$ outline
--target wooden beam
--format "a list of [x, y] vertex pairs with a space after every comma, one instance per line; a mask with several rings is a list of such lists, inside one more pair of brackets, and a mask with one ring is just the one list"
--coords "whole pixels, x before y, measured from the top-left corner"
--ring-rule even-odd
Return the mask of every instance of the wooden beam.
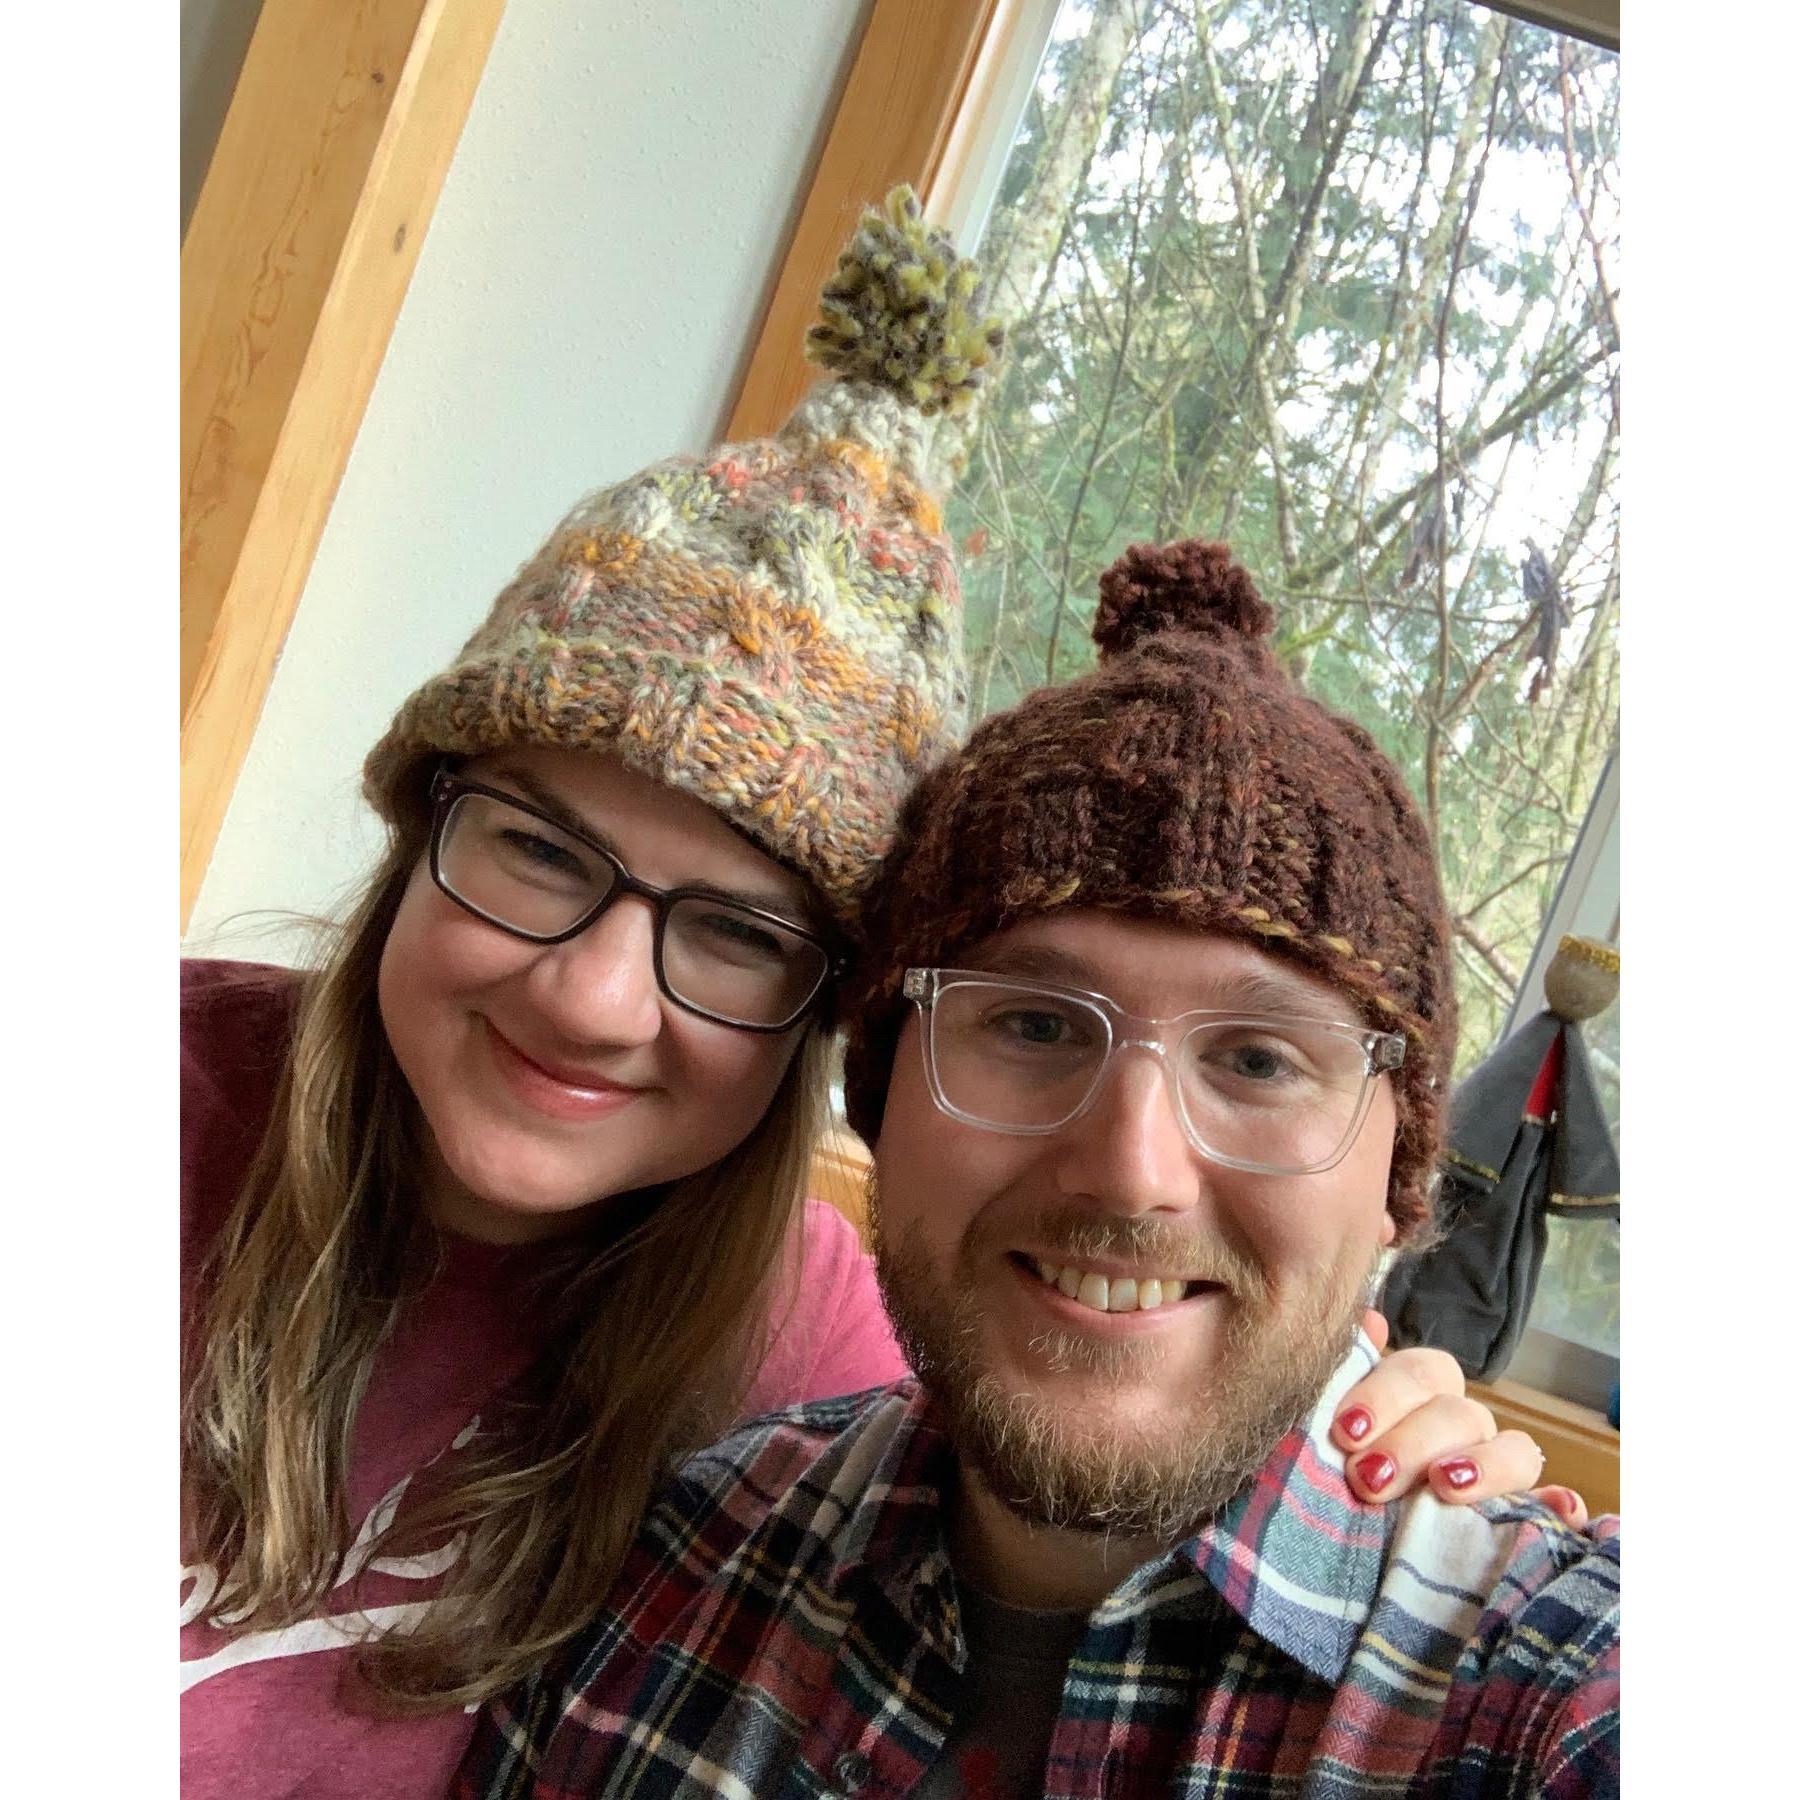
[[969, 123], [990, 96], [1006, 40], [1027, 0], [873, 0], [864, 32], [727, 428], [731, 440], [768, 434], [784, 422], [816, 371], [804, 359], [803, 344], [821, 289], [863, 209], [901, 181], [912, 184], [932, 217], [971, 137]]
[[1551, 29], [1564, 32], [1615, 52], [1620, 50], [1620, 8], [1617, 0], [1492, 0], [1494, 9]]
[[182, 250], [182, 621], [182, 922], [186, 924], [503, 9], [504, 0], [265, 0]]

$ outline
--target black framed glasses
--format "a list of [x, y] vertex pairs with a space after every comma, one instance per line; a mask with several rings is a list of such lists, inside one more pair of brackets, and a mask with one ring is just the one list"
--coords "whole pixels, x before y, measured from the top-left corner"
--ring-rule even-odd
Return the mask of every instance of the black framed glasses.
[[564, 943], [587, 929], [621, 897], [634, 894], [650, 902], [654, 912], [653, 961], [658, 988], [671, 1002], [698, 1016], [744, 1030], [773, 1033], [788, 1030], [807, 1014], [828, 982], [842, 974], [842, 962], [821, 936], [765, 909], [705, 887], [658, 888], [635, 877], [611, 850], [523, 799], [442, 768], [432, 782], [431, 874], [440, 891], [464, 910], [516, 938], [546, 946]]
[[1129, 1014], [1108, 997], [1051, 983], [946, 968], [908, 968], [902, 990], [923, 1014], [923, 1050], [929, 1090], [939, 1110], [963, 1122], [1010, 1135], [1049, 1135], [1089, 1110], [1119, 1052], [1133, 1048], [1155, 1056], [1164, 1071], [1185, 1136], [1202, 1157], [1230, 1168], [1274, 1175], [1322, 1173], [1344, 1159], [1364, 1122], [1380, 1075], [1403, 1065], [1406, 1040], [1400, 1035], [1340, 1021], [1197, 1010], [1158, 1020]]

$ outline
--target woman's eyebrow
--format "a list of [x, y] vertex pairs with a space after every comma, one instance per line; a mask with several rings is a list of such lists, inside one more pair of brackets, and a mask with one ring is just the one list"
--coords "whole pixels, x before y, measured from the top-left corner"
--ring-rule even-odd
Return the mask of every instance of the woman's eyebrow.
[[735, 889], [705, 880], [690, 880], [675, 884], [688, 891], [697, 892], [728, 902], [752, 907], [771, 914], [802, 931], [815, 932], [820, 928], [809, 921], [807, 910], [789, 896], [756, 890]]
[[522, 791], [535, 807], [575, 834], [585, 837], [624, 860], [616, 841], [603, 829], [584, 817], [554, 792], [527, 772], [502, 764], [490, 771], [496, 780], [508, 783]]
[[[536, 807], [571, 832], [601, 846], [630, 868], [630, 861], [610, 833], [584, 817], [528, 772], [502, 764], [493, 767], [491, 776], [519, 788]], [[724, 901], [750, 906], [772, 913], [804, 930], [818, 929], [807, 921], [807, 909], [790, 896], [767, 890], [734, 889], [713, 881], [698, 879], [673, 884]]]

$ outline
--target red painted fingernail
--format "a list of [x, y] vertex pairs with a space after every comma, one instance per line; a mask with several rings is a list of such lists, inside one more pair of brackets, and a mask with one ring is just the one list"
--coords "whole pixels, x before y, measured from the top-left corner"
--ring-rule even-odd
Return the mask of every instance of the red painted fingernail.
[[1478, 1481], [1480, 1473], [1478, 1465], [1466, 1456], [1444, 1460], [1435, 1466], [1452, 1488], [1459, 1489], [1470, 1487]]
[[1574, 1497], [1571, 1491], [1562, 1487], [1548, 1487], [1540, 1491], [1540, 1498], [1554, 1510], [1566, 1518], [1572, 1518], [1575, 1510]]
[[1369, 1435], [1374, 1423], [1372, 1415], [1366, 1408], [1359, 1405], [1349, 1408], [1341, 1414], [1338, 1422], [1345, 1435], [1354, 1442], [1360, 1442]]
[[1378, 1492], [1390, 1483], [1396, 1472], [1396, 1467], [1392, 1459], [1384, 1453], [1376, 1452], [1363, 1457], [1354, 1466], [1357, 1477], [1370, 1492]]

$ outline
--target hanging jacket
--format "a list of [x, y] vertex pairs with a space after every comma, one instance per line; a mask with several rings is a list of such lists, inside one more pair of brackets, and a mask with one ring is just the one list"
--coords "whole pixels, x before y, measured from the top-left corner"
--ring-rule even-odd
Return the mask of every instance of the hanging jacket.
[[1395, 1264], [1380, 1299], [1396, 1346], [1431, 1345], [1452, 1353], [1470, 1379], [1491, 1380], [1506, 1370], [1527, 1321], [1545, 1253], [1548, 1217], [1618, 1218], [1618, 1154], [1580, 1029], [1546, 1010], [1510, 1037], [1469, 1075], [1453, 1095], [1439, 1206], [1445, 1234], [1436, 1248]]

